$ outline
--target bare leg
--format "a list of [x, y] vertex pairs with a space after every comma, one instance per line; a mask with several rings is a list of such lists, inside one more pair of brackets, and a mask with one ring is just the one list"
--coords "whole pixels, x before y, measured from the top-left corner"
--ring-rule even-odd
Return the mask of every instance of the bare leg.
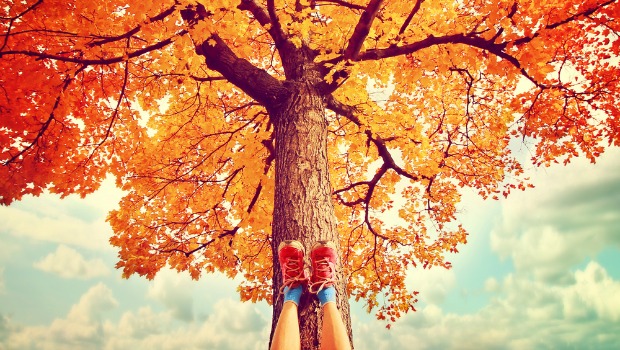
[[304, 268], [304, 248], [300, 241], [286, 240], [280, 243], [278, 249], [278, 258], [282, 271], [283, 282], [281, 292], [284, 296], [284, 301], [274, 333], [271, 345], [271, 350], [300, 350], [301, 346], [297, 304], [299, 303], [303, 291], [303, 287], [307, 282], [307, 275]]
[[322, 307], [323, 313], [323, 320], [321, 334], [321, 350], [351, 350], [349, 338], [340, 313], [335, 303], [329, 302]]
[[300, 341], [300, 336], [298, 316], [298, 307], [293, 301], [286, 301], [284, 304], [281, 312], [278, 321], [272, 341], [271, 350], [296, 350], [301, 348]]
[[320, 346], [320, 350], [350, 350], [351, 348], [349, 337], [336, 303], [337, 300], [335, 287], [333, 286], [336, 281], [336, 266], [338, 261], [336, 248], [334, 243], [330, 241], [317, 241], [313, 246], [310, 256], [312, 264], [312, 274], [309, 285], [309, 292], [316, 293], [323, 312]]

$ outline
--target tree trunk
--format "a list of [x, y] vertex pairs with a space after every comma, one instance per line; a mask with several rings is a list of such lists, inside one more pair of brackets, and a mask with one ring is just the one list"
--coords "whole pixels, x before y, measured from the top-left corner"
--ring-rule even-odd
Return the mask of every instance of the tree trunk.
[[[273, 315], [270, 345], [283, 304], [283, 297], [279, 293], [282, 282], [281, 270], [277, 258], [277, 248], [281, 241], [288, 239], [299, 240], [305, 246], [307, 258], [312, 245], [316, 240], [332, 240], [340, 248], [330, 186], [327, 153], [327, 124], [323, 99], [310, 83], [298, 82], [286, 82], [286, 86], [290, 93], [288, 99], [275, 110], [270, 110], [271, 118], [275, 125], [276, 155], [275, 194], [273, 220], [272, 246], [274, 270], [273, 285]], [[320, 340], [321, 314], [317, 298], [306, 291], [302, 297], [299, 307], [300, 329], [302, 349], [318, 349]], [[349, 305], [343, 277], [339, 268], [339, 280], [337, 284], [338, 305], [349, 334], [352, 340]], [[308, 258], [306, 266], [310, 266]]]

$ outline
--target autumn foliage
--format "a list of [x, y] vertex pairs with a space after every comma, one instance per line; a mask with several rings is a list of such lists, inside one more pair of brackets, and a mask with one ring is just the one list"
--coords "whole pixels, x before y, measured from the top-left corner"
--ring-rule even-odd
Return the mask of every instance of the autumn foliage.
[[[620, 144], [619, 2], [614, 0], [559, 1], [483, 0], [436, 1], [326, 0], [103, 1], [77, 0], [1, 0], [0, 11], [0, 202], [7, 205], [27, 194], [39, 195], [44, 189], [63, 195], [92, 193], [109, 173], [127, 193], [109, 219], [115, 233], [110, 242], [119, 249], [119, 267], [125, 276], [137, 274], [151, 278], [167, 264], [198, 279], [205, 272], [221, 271], [229, 276], [243, 275], [239, 290], [243, 300], [272, 300], [272, 225], [276, 190], [275, 163], [288, 134], [274, 132], [288, 114], [280, 103], [296, 96], [310, 96], [325, 123], [327, 143], [305, 145], [309, 148], [327, 148], [332, 203], [341, 247], [346, 288], [351, 298], [364, 300], [383, 319], [393, 320], [413, 309], [418, 295], [404, 283], [408, 268], [451, 267], [445, 256], [467, 241], [467, 233], [457, 223], [457, 208], [463, 188], [472, 188], [484, 197], [497, 198], [530, 185], [523, 175], [524, 160], [542, 166], [583, 155], [594, 161], [607, 146]], [[526, 157], [513, 153], [517, 144], [525, 145]], [[303, 172], [303, 161], [289, 164]]]

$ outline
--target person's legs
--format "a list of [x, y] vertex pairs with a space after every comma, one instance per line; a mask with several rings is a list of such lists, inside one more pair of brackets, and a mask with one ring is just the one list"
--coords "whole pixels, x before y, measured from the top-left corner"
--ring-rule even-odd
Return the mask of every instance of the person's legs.
[[284, 304], [278, 319], [271, 346], [271, 350], [278, 350], [301, 349], [300, 336], [297, 305], [299, 304], [300, 298], [303, 291], [303, 285], [307, 283], [307, 277], [304, 268], [304, 249], [302, 244], [297, 241], [284, 241], [279, 245], [278, 252], [278, 257], [283, 277], [283, 286], [281, 291], [284, 295]]
[[336, 274], [335, 268], [337, 263], [337, 253], [333, 242], [318, 241], [313, 247], [311, 252], [312, 270], [309, 287], [310, 292], [316, 293], [323, 311], [323, 318], [320, 343], [322, 350], [351, 350], [349, 338], [340, 313], [337, 307], [336, 291], [334, 285]]
[[350, 341], [340, 313], [335, 303], [329, 302], [322, 306], [323, 314], [323, 320], [321, 334], [321, 350], [351, 350]]
[[285, 302], [281, 311], [271, 344], [271, 350], [293, 350], [301, 348], [300, 341], [300, 334], [298, 316], [297, 304], [291, 301]]

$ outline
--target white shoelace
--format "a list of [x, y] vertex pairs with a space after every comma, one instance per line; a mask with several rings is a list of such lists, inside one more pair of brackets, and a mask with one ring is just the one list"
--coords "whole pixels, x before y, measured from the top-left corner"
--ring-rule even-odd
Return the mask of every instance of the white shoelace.
[[[334, 278], [335, 274], [335, 265], [330, 262], [328, 258], [324, 258], [316, 262], [317, 272], [323, 275], [329, 271], [330, 278], [322, 278], [318, 281], [314, 282], [309, 285], [309, 291], [312, 293], [317, 293], [322, 290], [326, 284], [337, 282]], [[319, 287], [315, 290], [315, 286]]]
[[280, 288], [280, 294], [283, 294], [286, 286], [290, 287], [297, 282], [304, 281], [303, 275], [303, 271], [301, 269], [299, 264], [294, 260], [289, 260], [286, 265], [286, 271], [296, 272], [297, 274], [293, 277], [288, 277], [284, 280], [282, 285]]

